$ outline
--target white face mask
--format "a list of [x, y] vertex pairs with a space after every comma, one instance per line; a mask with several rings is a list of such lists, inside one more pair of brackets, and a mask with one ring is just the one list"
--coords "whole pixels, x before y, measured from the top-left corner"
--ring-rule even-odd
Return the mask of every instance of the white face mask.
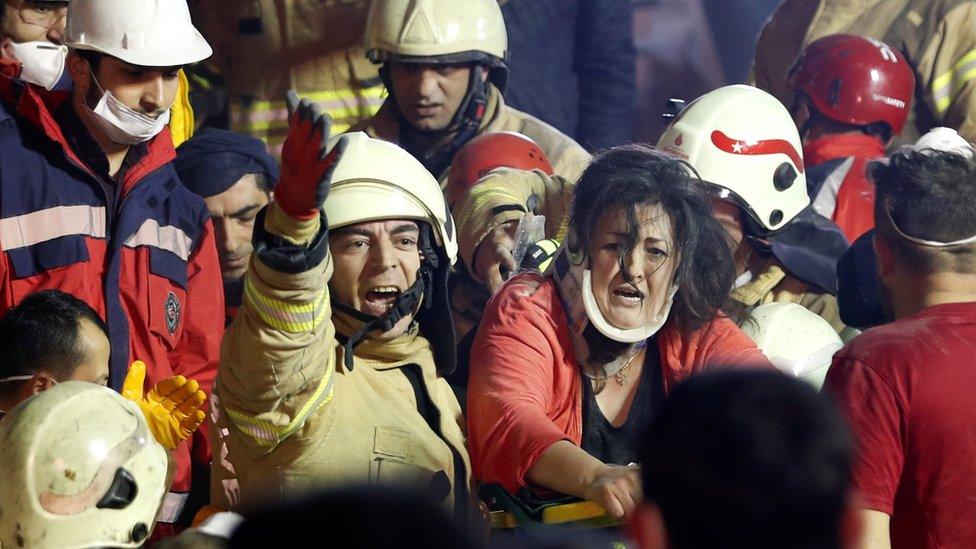
[[94, 109], [85, 109], [93, 123], [101, 129], [109, 139], [116, 143], [127, 145], [132, 145], [147, 141], [159, 134], [170, 120], [170, 109], [155, 118], [136, 111], [122, 103], [109, 90], [104, 90], [92, 74], [93, 81], [103, 93], [102, 97]]
[[4, 45], [4, 49], [8, 56], [22, 64], [20, 79], [40, 86], [48, 90], [52, 89], [60, 80], [64, 72], [66, 56], [68, 51], [67, 46], [57, 45], [47, 41], [36, 41], [17, 43], [8, 40]]

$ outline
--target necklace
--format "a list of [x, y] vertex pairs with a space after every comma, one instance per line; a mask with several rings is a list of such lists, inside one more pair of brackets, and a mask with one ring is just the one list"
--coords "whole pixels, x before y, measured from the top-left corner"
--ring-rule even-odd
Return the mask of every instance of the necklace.
[[[611, 368], [604, 368], [604, 372], [607, 377], [613, 376], [617, 383], [621, 385], [628, 383], [629, 379], [629, 368], [635, 359], [646, 347], [646, 341], [642, 341], [633, 347], [626, 359], [622, 359], [623, 363], [615, 369]], [[584, 374], [590, 379], [596, 380], [598, 376], [585, 370]]]
[[620, 385], [626, 385], [629, 381], [629, 366], [633, 363], [635, 358], [640, 354], [640, 350], [644, 348], [641, 346], [628, 358], [626, 362], [618, 371], [613, 374], [614, 380]]

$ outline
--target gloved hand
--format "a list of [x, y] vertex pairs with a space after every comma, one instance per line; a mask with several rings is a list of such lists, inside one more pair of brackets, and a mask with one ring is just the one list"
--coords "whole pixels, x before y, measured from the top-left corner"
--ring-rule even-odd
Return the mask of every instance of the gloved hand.
[[206, 413], [201, 409], [207, 395], [199, 388], [198, 382], [180, 375], [170, 377], [158, 382], [144, 397], [143, 389], [147, 365], [141, 361], [135, 361], [130, 365], [121, 393], [123, 397], [136, 403], [141, 409], [151, 431], [157, 441], [169, 450], [175, 449], [180, 443], [188, 438], [202, 424]]
[[283, 145], [280, 178], [275, 190], [275, 203], [288, 215], [298, 220], [308, 220], [316, 217], [328, 194], [331, 183], [331, 176], [346, 146], [346, 139], [341, 139], [326, 155], [326, 147], [332, 121], [328, 115], [320, 113], [319, 108], [307, 99], [300, 100], [294, 91], [289, 90], [285, 100], [289, 111], [289, 132]]

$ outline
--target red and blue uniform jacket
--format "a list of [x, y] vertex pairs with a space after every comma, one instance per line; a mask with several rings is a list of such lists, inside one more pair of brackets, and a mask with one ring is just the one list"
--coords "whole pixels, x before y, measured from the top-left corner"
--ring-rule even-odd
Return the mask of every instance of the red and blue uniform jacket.
[[[68, 93], [50, 93], [0, 75], [0, 307], [4, 312], [34, 291], [59, 288], [90, 304], [106, 321], [111, 343], [110, 386], [119, 391], [131, 361], [142, 360], [147, 364], [146, 389], [175, 373], [197, 380], [209, 396], [215, 376], [224, 324], [224, 309], [220, 272], [212, 226], [203, 200], [184, 188], [170, 162], [176, 156], [168, 129], [150, 141], [131, 148], [115, 182], [107, 176], [107, 161], [72, 109]], [[190, 458], [209, 465], [210, 451], [204, 428], [173, 452], [178, 467], [172, 491], [187, 492], [190, 484]], [[101, 157], [102, 169], [93, 161]]]
[[834, 221], [844, 233], [848, 241], [852, 242], [874, 227], [874, 211], [875, 192], [873, 184], [867, 179], [866, 170], [869, 163], [885, 155], [884, 144], [876, 137], [863, 134], [843, 134], [824, 137], [804, 144], [804, 159], [808, 167], [807, 184], [812, 208], [821, 215]]

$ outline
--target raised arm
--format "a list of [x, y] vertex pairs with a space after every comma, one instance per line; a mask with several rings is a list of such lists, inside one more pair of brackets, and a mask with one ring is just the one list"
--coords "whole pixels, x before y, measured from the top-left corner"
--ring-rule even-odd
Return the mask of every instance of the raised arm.
[[216, 387], [222, 411], [258, 455], [267, 453], [300, 428], [312, 413], [328, 403], [333, 395], [332, 384], [335, 367], [334, 329], [331, 323], [328, 284], [332, 269], [328, 248], [327, 225], [320, 211], [330, 186], [332, 172], [344, 149], [345, 140], [341, 140], [326, 154], [329, 119], [308, 102], [289, 92], [290, 130], [283, 150], [282, 173], [274, 201], [260, 214], [255, 231], [255, 253], [246, 277], [243, 306], [224, 339]]

